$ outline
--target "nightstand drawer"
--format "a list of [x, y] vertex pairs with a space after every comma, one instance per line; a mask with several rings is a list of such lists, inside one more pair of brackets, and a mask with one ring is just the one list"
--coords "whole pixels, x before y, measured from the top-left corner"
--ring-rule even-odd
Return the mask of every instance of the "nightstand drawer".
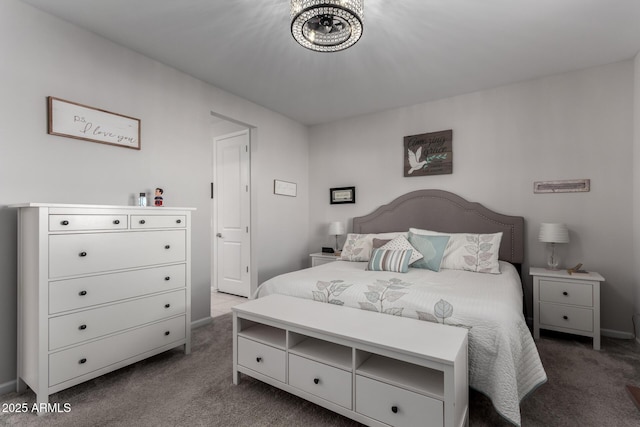
[[562, 281], [548, 280], [540, 279], [540, 301], [560, 303], [565, 304], [578, 305], [586, 307], [593, 307], [593, 286], [589, 283], [579, 283]]
[[540, 303], [540, 321], [541, 327], [545, 325], [577, 330], [589, 332], [593, 331], [593, 310], [589, 309], [553, 304]]

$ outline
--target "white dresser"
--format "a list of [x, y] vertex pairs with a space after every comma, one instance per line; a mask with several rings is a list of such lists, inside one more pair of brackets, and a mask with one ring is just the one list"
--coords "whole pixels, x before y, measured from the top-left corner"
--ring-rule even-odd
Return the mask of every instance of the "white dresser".
[[191, 299], [190, 290], [190, 238], [191, 208], [43, 204], [30, 203], [13, 206], [18, 210], [18, 342], [17, 390], [22, 392], [27, 384], [36, 394], [38, 407], [46, 411], [49, 395], [98, 376], [178, 346], [184, 346], [185, 354], [190, 352]]

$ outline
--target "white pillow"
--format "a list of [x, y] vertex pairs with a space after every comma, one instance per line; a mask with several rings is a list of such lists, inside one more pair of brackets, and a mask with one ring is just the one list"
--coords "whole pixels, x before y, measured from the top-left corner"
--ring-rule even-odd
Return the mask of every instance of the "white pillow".
[[370, 259], [373, 248], [373, 239], [393, 239], [400, 235], [406, 235], [406, 233], [394, 232], [395, 233], [361, 234], [349, 233], [345, 242], [340, 259], [345, 261], [368, 262]]
[[446, 235], [450, 237], [449, 242], [445, 250], [441, 266], [441, 268], [450, 269], [471, 271], [483, 273], [499, 274], [500, 272], [498, 259], [501, 240], [503, 232], [491, 234], [457, 233], [443, 233], [427, 230], [411, 228], [409, 231], [415, 234], [430, 235]]
[[380, 249], [395, 250], [412, 250], [411, 255], [409, 261], [409, 265], [425, 257], [407, 240], [407, 238], [403, 235], [399, 235], [392, 240], [380, 247]]

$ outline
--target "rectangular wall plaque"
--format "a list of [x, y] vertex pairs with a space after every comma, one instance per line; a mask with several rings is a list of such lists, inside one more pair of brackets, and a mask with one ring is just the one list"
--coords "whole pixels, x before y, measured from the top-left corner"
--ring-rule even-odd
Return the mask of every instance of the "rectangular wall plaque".
[[280, 180], [274, 180], [274, 194], [288, 196], [292, 197], [296, 197], [297, 193], [297, 183], [288, 182]]
[[54, 135], [61, 136], [140, 150], [140, 120], [138, 119], [64, 100], [49, 96], [48, 101], [48, 133]]
[[541, 181], [534, 182], [534, 193], [556, 193], [579, 192], [590, 192], [590, 179], [578, 179], [576, 180]]

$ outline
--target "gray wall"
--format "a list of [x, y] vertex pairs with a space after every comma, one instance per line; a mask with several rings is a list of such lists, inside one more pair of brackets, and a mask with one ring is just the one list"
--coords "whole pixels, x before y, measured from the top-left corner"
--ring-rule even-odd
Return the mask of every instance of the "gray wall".
[[640, 264], [639, 260], [640, 256], [640, 53], [635, 57], [634, 64], [634, 147], [633, 163], [634, 173], [634, 189], [632, 199], [634, 204], [633, 217], [634, 255], [635, 274], [633, 282], [635, 287], [635, 310], [634, 321], [635, 327], [636, 339], [640, 344]]
[[[633, 172], [633, 60], [540, 79], [313, 127], [310, 132], [310, 195], [310, 251], [331, 243], [331, 237], [325, 234], [329, 221], [342, 220], [365, 214], [409, 191], [426, 188], [444, 189], [503, 213], [524, 216], [526, 220], [526, 274], [529, 266], [545, 265], [544, 246], [536, 240], [540, 222], [564, 222], [569, 226], [571, 243], [560, 248], [564, 266], [583, 262], [585, 268], [600, 272], [607, 280], [602, 289], [602, 328], [628, 337], [632, 331], [631, 321], [637, 256], [633, 256], [632, 220], [634, 188], [632, 184]], [[453, 129], [453, 175], [403, 178], [403, 136]], [[575, 179], [591, 178], [591, 191], [587, 193], [533, 194], [533, 181]], [[353, 205], [330, 205], [327, 199], [329, 187], [356, 186], [357, 203]], [[527, 273], [525, 286], [529, 317], [531, 312], [531, 280]]]
[[[252, 211], [254, 224], [268, 224], [255, 232], [252, 249], [254, 274], [257, 280], [305, 266], [308, 230], [308, 133], [306, 127], [273, 112], [246, 101], [14, 0], [2, 0], [0, 4], [0, 82], [0, 271], [0, 392], [9, 389], [15, 377], [16, 352], [16, 212], [6, 205], [23, 202], [39, 202], [132, 205], [134, 193], [160, 186], [164, 188], [166, 205], [198, 208], [193, 214], [192, 319], [196, 321], [210, 316], [210, 230], [211, 208], [209, 185], [212, 174], [211, 154], [214, 129], [211, 112], [252, 125]], [[141, 119], [141, 151], [48, 135], [46, 96], [53, 96]], [[278, 198], [273, 195], [274, 178], [297, 182], [298, 198]]]

